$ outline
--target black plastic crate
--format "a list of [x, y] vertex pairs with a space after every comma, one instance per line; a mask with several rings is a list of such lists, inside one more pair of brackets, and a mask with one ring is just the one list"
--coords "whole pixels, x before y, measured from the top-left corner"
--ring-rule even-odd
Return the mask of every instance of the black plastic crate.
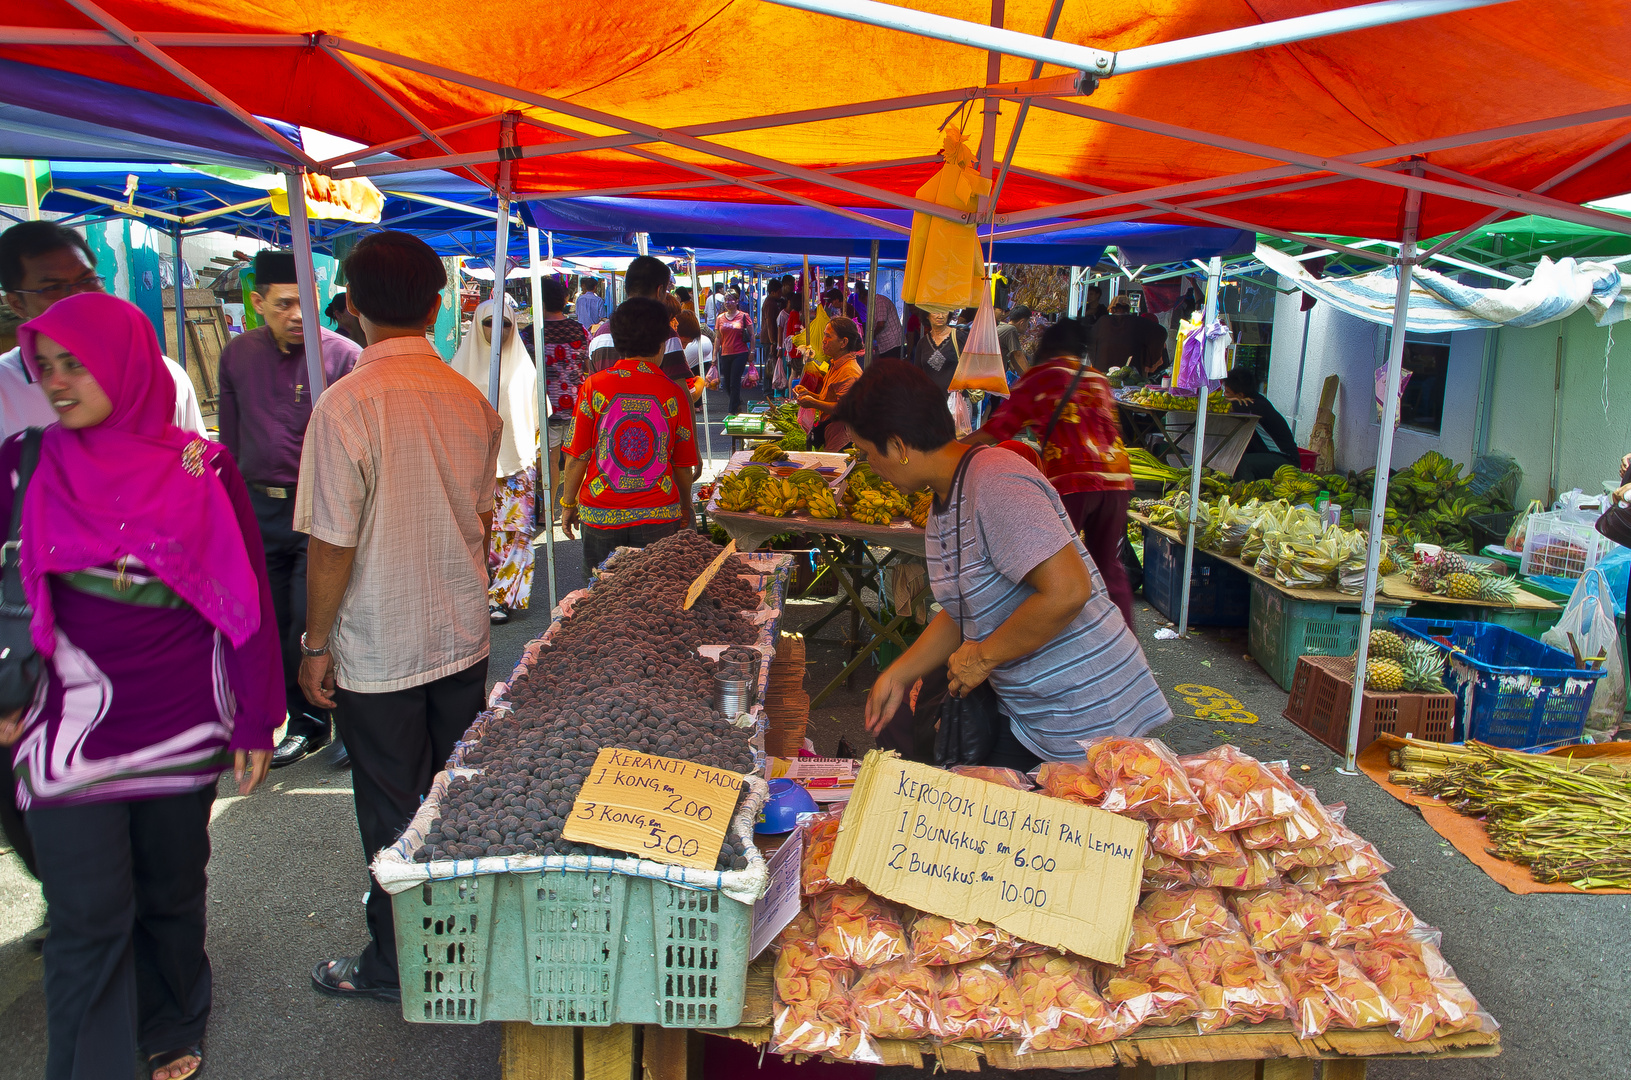
[[[1245, 627], [1249, 620], [1251, 595], [1251, 578], [1245, 571], [1220, 558], [1196, 549], [1191, 572], [1189, 626]], [[1178, 621], [1182, 595], [1184, 547], [1156, 530], [1146, 527], [1144, 531], [1144, 595], [1150, 605], [1169, 620]]]

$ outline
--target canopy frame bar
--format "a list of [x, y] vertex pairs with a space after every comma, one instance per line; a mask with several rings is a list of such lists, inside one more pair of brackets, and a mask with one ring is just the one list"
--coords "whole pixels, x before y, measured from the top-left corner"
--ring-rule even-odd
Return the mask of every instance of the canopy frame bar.
[[[565, 199], [591, 197], [610, 197], [673, 189], [689, 190], [730, 185], [722, 181], [702, 180], [698, 181], [678, 181], [646, 185], [628, 185], [622, 187], [541, 192], [529, 192], [518, 194], [511, 201], [552, 201]], [[894, 159], [882, 162], [836, 166], [817, 171], [834, 174], [913, 166], [941, 162], [940, 154]], [[777, 179], [776, 174], [761, 173], [744, 178], [753, 181], [765, 181]]]
[[228, 96], [175, 60], [144, 36], [135, 32], [91, 0], [65, 0], [83, 15], [102, 26], [117, 39], [116, 44], [130, 47], [170, 75], [227, 112], [257, 134], [292, 155], [307, 168], [315, 167], [317, 162], [299, 146], [240, 106]]

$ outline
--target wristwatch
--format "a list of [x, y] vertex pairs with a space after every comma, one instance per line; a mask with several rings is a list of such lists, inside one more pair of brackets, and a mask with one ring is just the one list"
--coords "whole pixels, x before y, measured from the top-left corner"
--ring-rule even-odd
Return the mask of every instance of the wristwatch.
[[328, 655], [331, 647], [327, 644], [320, 648], [314, 648], [308, 645], [306, 634], [303, 632], [300, 637], [300, 646], [302, 653], [305, 657], [312, 658], [322, 657]]

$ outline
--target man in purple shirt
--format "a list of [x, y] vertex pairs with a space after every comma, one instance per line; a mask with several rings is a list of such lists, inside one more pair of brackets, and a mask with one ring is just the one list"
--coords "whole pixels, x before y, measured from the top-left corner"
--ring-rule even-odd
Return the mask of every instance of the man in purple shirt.
[[[288, 727], [272, 758], [272, 768], [286, 766], [323, 747], [330, 739], [330, 713], [308, 702], [299, 687], [300, 637], [306, 626], [307, 535], [292, 528], [302, 446], [313, 406], [293, 253], [267, 250], [256, 255], [253, 305], [266, 325], [234, 338], [220, 354], [219, 440], [230, 450], [247, 482], [263, 540], [284, 666]], [[324, 379], [330, 384], [351, 370], [361, 350], [356, 343], [337, 333], [321, 333]], [[346, 760], [341, 746], [337, 762]]]

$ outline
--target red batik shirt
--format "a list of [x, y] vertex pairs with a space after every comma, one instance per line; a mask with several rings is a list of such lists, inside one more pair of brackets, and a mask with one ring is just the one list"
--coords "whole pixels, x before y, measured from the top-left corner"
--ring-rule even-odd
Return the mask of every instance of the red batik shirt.
[[[1078, 382], [1071, 402], [1064, 407], [1043, 452], [1043, 474], [1060, 494], [1133, 489], [1128, 456], [1120, 436], [1119, 416], [1111, 389], [1105, 376], [1089, 366]], [[1058, 404], [1068, 391], [1081, 360], [1061, 356], [1032, 366], [1014, 385], [1010, 397], [996, 409], [980, 430], [1000, 442], [1027, 428], [1040, 440]]]
[[673, 521], [681, 517], [680, 499], [672, 477], [673, 468], [698, 466], [690, 400], [683, 389], [646, 360], [631, 357], [585, 379], [579, 391], [565, 451], [570, 457], [589, 462], [579, 497], [579, 518], [584, 524], [604, 529]]

